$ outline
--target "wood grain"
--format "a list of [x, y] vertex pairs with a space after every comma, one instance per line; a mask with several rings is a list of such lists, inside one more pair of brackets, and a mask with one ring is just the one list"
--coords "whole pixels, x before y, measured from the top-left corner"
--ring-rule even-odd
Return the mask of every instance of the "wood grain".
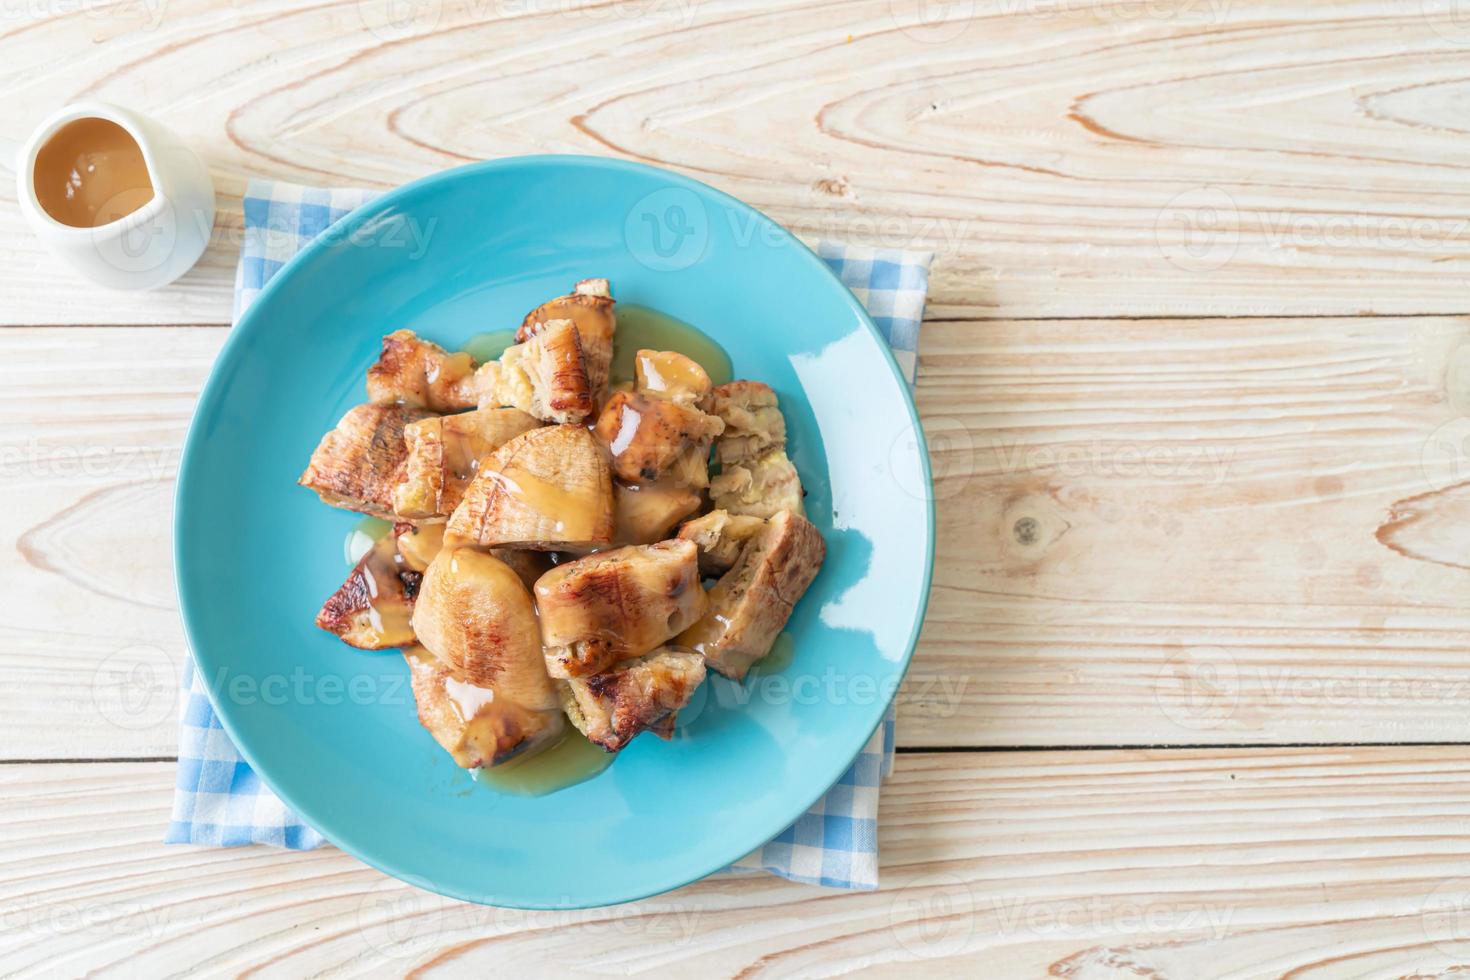
[[[1138, 0], [872, 0], [816, 4], [743, 0], [362, 0], [95, 0], [13, 6], [0, 21], [0, 136], [19, 141], [54, 107], [82, 96], [112, 100], [157, 115], [199, 149], [216, 175], [222, 211], [214, 248], [176, 288], [126, 301], [82, 284], [40, 251], [12, 206], [0, 207], [0, 323], [225, 323], [240, 224], [238, 199], [250, 175], [383, 188], [466, 161], [532, 152], [593, 152], [652, 162], [697, 176], [752, 203], [802, 235], [938, 251], [931, 310], [941, 317], [1464, 313], [1470, 247], [1462, 110], [1470, 31], [1451, 3]], [[579, 70], [547, 73], [548, 55]], [[0, 182], [0, 200], [13, 206], [14, 190]]]
[[1370, 749], [953, 754], [904, 756], [883, 797], [880, 839], [885, 887], [875, 893], [842, 893], [756, 877], [710, 880], [646, 901], [611, 909], [525, 913], [448, 902], [387, 878], [333, 849], [294, 854], [261, 847], [221, 851], [157, 844], [173, 779], [168, 764], [0, 766], [0, 961], [18, 977], [68, 975], [486, 975], [830, 976], [861, 970], [879, 976], [1051, 976], [1077, 978], [1448, 975], [1470, 961], [1470, 756], [1461, 748]]
[[[937, 476], [940, 551], [929, 618], [901, 700], [899, 743], [907, 746], [1193, 744], [1465, 740], [1463, 653], [1470, 646], [1469, 571], [1445, 525], [1463, 529], [1470, 443], [1461, 439], [1460, 376], [1470, 325], [1452, 317], [1272, 320], [935, 322], [927, 325], [918, 392]], [[199, 328], [27, 328], [0, 333], [0, 539], [17, 557], [0, 571], [10, 610], [0, 621], [0, 668], [25, 682], [0, 688], [0, 726], [6, 758], [156, 757], [174, 752], [172, 679], [185, 655], [172, 594], [169, 505], [180, 446], [195, 396], [225, 331]]]
[[974, 744], [1030, 745], [1432, 740], [1466, 739], [1461, 653], [1470, 647], [1464, 501], [1470, 482], [1470, 423], [1463, 367], [1470, 355], [1470, 325], [1457, 318], [1194, 321], [935, 323], [926, 326], [918, 397], [934, 456], [940, 502], [938, 575], [916, 670], [969, 685], [952, 718], [950, 703], [914, 705], [903, 717], [906, 737], [924, 739], [963, 729]]

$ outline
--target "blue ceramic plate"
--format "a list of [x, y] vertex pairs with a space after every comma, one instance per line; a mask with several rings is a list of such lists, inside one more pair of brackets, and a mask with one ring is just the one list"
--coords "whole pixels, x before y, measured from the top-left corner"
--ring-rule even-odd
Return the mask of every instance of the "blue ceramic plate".
[[[176, 575], [187, 636], [225, 727], [249, 762], [277, 794], [338, 846], [391, 874], [456, 898], [501, 906], [570, 908], [619, 903], [671, 889], [725, 867], [786, 828], [839, 778], [878, 725], [908, 662], [923, 617], [932, 571], [933, 521], [927, 461], [912, 402], [886, 345], [855, 298], [810, 251], [759, 212], [698, 182], [650, 167], [594, 158], [538, 156], [467, 166], [406, 185], [351, 214], [279, 272], [234, 329], [203, 391], [182, 458], [176, 510]], [[451, 348], [484, 331], [517, 326], [525, 312], [589, 275], [609, 277], [617, 300], [652, 307], [698, 327], [727, 349], [737, 376], [763, 380], [777, 389], [789, 425], [791, 454], [808, 491], [807, 510], [829, 543], [827, 562], [788, 625], [797, 653], [788, 668], [738, 685], [714, 677], [700, 689], [671, 742], [641, 736], [596, 778], [544, 797], [502, 795], [468, 778], [418, 724], [401, 656], [356, 652], [312, 624], [320, 604], [345, 578], [343, 542], [358, 516], [330, 508], [295, 483], [318, 440], [348, 408], [365, 400], [364, 376], [385, 333], [404, 326]]]

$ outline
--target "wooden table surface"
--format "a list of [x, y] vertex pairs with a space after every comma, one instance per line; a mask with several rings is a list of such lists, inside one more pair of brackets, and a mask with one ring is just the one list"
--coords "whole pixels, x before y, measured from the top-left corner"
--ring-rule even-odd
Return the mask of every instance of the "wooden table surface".
[[[57, 105], [92, 96], [154, 113], [202, 151], [220, 191], [214, 242], [199, 267], [173, 287], [144, 297], [90, 288], [41, 251], [0, 185], [0, 610], [0, 974], [543, 975], [807, 976], [1237, 977], [1440, 976], [1470, 969], [1470, 176], [1470, 18], [1459, 2], [1395, 0], [805, 0], [20, 0], [0, 4], [0, 137], [18, 141]], [[385, 187], [470, 160], [531, 152], [603, 153], [673, 167], [741, 197], [802, 235], [936, 251], [917, 390], [936, 472], [940, 549], [931, 609], [901, 702], [897, 770], [881, 802], [882, 891], [852, 895], [758, 877], [707, 881], [631, 906], [587, 912], [527, 913], [460, 905], [400, 885], [339, 852], [164, 847], [176, 748], [173, 679], [185, 656], [169, 561], [171, 500], [181, 441], [202, 379], [226, 335], [246, 179]]]

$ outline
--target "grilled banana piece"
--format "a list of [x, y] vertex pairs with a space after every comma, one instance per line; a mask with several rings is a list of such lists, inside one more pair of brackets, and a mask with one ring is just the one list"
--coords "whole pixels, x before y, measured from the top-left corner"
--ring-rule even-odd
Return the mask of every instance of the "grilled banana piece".
[[733, 514], [767, 518], [782, 510], [790, 510], [799, 515], [804, 514], [803, 491], [796, 469], [786, 454], [786, 427], [774, 390], [761, 382], [735, 381], [713, 388], [709, 400], [712, 412], [724, 421], [724, 430], [715, 443], [715, 456], [721, 472], [710, 480], [709, 489], [715, 507]]
[[403, 650], [410, 671], [411, 683], [420, 722], [461, 767], [468, 769], [494, 766], [551, 741], [565, 729], [563, 712], [533, 709], [502, 697], [498, 689], [471, 684], [421, 645]]
[[426, 571], [443, 546], [445, 526], [441, 523], [416, 525], [402, 521], [394, 525], [393, 532], [397, 542], [398, 553], [407, 568], [420, 574]]
[[716, 510], [685, 523], [679, 529], [678, 538], [692, 542], [698, 547], [700, 572], [707, 576], [722, 575], [734, 565], [747, 541], [764, 526], [764, 520], [757, 517], [731, 514], [724, 510]]
[[669, 484], [657, 483], [629, 486], [619, 483], [614, 485], [615, 541], [620, 544], [650, 544], [666, 539], [675, 525], [699, 509], [703, 501], [698, 491]]
[[375, 650], [406, 646], [416, 642], [410, 620], [422, 577], [399, 553], [396, 538], [390, 534], [376, 542], [354, 567], [343, 584], [323, 605], [316, 618], [319, 627], [338, 636], [348, 645], [361, 649]]
[[639, 349], [635, 356], [635, 390], [657, 397], [664, 397], [680, 403], [705, 407], [712, 390], [712, 383], [704, 368], [691, 358], [679, 352]]
[[455, 415], [425, 419], [406, 425], [404, 433], [408, 450], [404, 480], [394, 490], [394, 509], [399, 516], [409, 521], [436, 522], [445, 521], [458, 505], [479, 467], [480, 461], [514, 437], [542, 425], [538, 419], [516, 408], [479, 409]]
[[716, 461], [722, 465], [736, 464], [759, 457], [774, 449], [784, 450], [786, 443], [786, 426], [774, 390], [764, 383], [745, 380], [738, 380], [714, 387], [709, 396], [710, 411], [724, 421], [724, 430], [715, 447]]
[[492, 766], [559, 733], [562, 727], [559, 699], [544, 668], [534, 605], [520, 577], [504, 562], [477, 549], [446, 547], [437, 555], [424, 574], [411, 622], [415, 633], [432, 658], [410, 659], [421, 720], [463, 767]]
[[710, 480], [709, 488], [714, 507], [726, 510], [733, 515], [752, 516], [763, 520], [784, 509], [804, 516], [803, 491], [797, 471], [783, 450], [773, 449], [760, 457], [738, 463], [725, 464], [722, 471]]
[[708, 604], [699, 576], [696, 547], [688, 541], [670, 540], [656, 544], [628, 546], [594, 554], [555, 567], [540, 578], [534, 588], [547, 670], [553, 677], [564, 678], [591, 675], [608, 669], [613, 663], [649, 652], [704, 616]]
[[480, 463], [479, 471], [448, 521], [447, 540], [485, 547], [508, 547], [548, 551], [584, 551], [609, 544], [613, 534], [612, 480], [606, 459], [593, 436], [582, 426], [560, 425], [534, 429], [512, 439]]
[[642, 657], [617, 664], [612, 670], [589, 677], [559, 682], [563, 706], [573, 725], [591, 741], [615, 753], [642, 731], [651, 731], [665, 740], [672, 736], [677, 712], [686, 705], [707, 674], [704, 659], [696, 654], [672, 648], [661, 648]]
[[524, 343], [554, 320], [571, 320], [579, 334], [593, 397], [599, 403], [605, 398], [613, 354], [613, 341], [617, 324], [608, 279], [587, 279], [576, 283], [573, 293], [550, 300], [528, 313], [517, 333], [517, 341]]
[[580, 338], [571, 320], [549, 321], [523, 342], [507, 348], [498, 361], [487, 362], [476, 372], [474, 382], [479, 391], [478, 405], [482, 408], [505, 406], [514, 407], [545, 421], [556, 423], [581, 423], [594, 411], [594, 400]]
[[639, 392], [618, 391], [612, 394], [598, 418], [594, 432], [609, 451], [615, 476], [627, 483], [641, 483], [667, 479], [685, 487], [702, 488], [708, 484], [707, 462], [709, 442], [723, 430], [723, 422], [693, 406]]
[[369, 404], [354, 407], [322, 439], [298, 482], [315, 491], [326, 504], [391, 520], [394, 516], [394, 490], [404, 479], [408, 454], [405, 432], [406, 426], [433, 415], [425, 409], [399, 404]]
[[734, 680], [742, 680], [750, 666], [768, 653], [795, 606], [815, 577], [825, 556], [825, 543], [816, 528], [802, 517], [784, 510], [767, 521], [745, 545], [736, 564], [709, 590], [710, 608], [703, 618], [678, 636], [674, 642], [704, 655], [710, 668]]
[[472, 378], [475, 371], [474, 361], [468, 353], [447, 351], [435, 344], [420, 338], [411, 330], [399, 330], [384, 336], [379, 359], [367, 372], [367, 388], [370, 401], [376, 403], [396, 403], [427, 408], [440, 414], [476, 407], [477, 393]]

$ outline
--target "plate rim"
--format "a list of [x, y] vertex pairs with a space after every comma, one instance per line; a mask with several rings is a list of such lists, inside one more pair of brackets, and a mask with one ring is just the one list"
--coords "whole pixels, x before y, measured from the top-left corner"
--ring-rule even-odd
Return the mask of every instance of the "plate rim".
[[[188, 655], [195, 672], [200, 670], [189, 588], [185, 580], [182, 526], [191, 471], [198, 463], [196, 447], [206, 439], [201, 420], [205, 407], [215, 408], [225, 383], [225, 366], [251, 329], [264, 300], [280, 289], [346, 232], [425, 189], [481, 173], [566, 165], [625, 171], [657, 178], [729, 207], [746, 211], [776, 233], [776, 240], [835, 284], [875, 340], [901, 392], [915, 441], [925, 492], [925, 549], [922, 589], [896, 671], [899, 682], [883, 703], [871, 731], [829, 776], [814, 781], [818, 788], [790, 818], [796, 820], [829, 791], [851, 766], [883, 723], [911, 666], [931, 598], [936, 550], [936, 506], [928, 447], [912, 389], [899, 366], [892, 349], [861, 302], [826, 262], [790, 231], [756, 207], [692, 177], [654, 165], [615, 158], [581, 154], [531, 154], [475, 162], [432, 173], [384, 191], [331, 224], [340, 234], [320, 235], [288, 260], [268, 281], [234, 323], [213, 362], [198, 395], [182, 447], [173, 499], [172, 544], [175, 592]], [[529, 910], [571, 910], [612, 907], [670, 892], [723, 870], [785, 829], [731, 837], [744, 844], [746, 836], [758, 839], [711, 867], [675, 873], [669, 880], [633, 889], [637, 893], [618, 897], [593, 896], [549, 904], [486, 891], [479, 894], [462, 894], [421, 874], [372, 857], [324, 829], [320, 813], [283, 793], [241, 740], [227, 711], [222, 710], [208, 684], [204, 688], [216, 716], [238, 753], [278, 799], [332, 844], [361, 862], [405, 883], [446, 897], [481, 905]]]

